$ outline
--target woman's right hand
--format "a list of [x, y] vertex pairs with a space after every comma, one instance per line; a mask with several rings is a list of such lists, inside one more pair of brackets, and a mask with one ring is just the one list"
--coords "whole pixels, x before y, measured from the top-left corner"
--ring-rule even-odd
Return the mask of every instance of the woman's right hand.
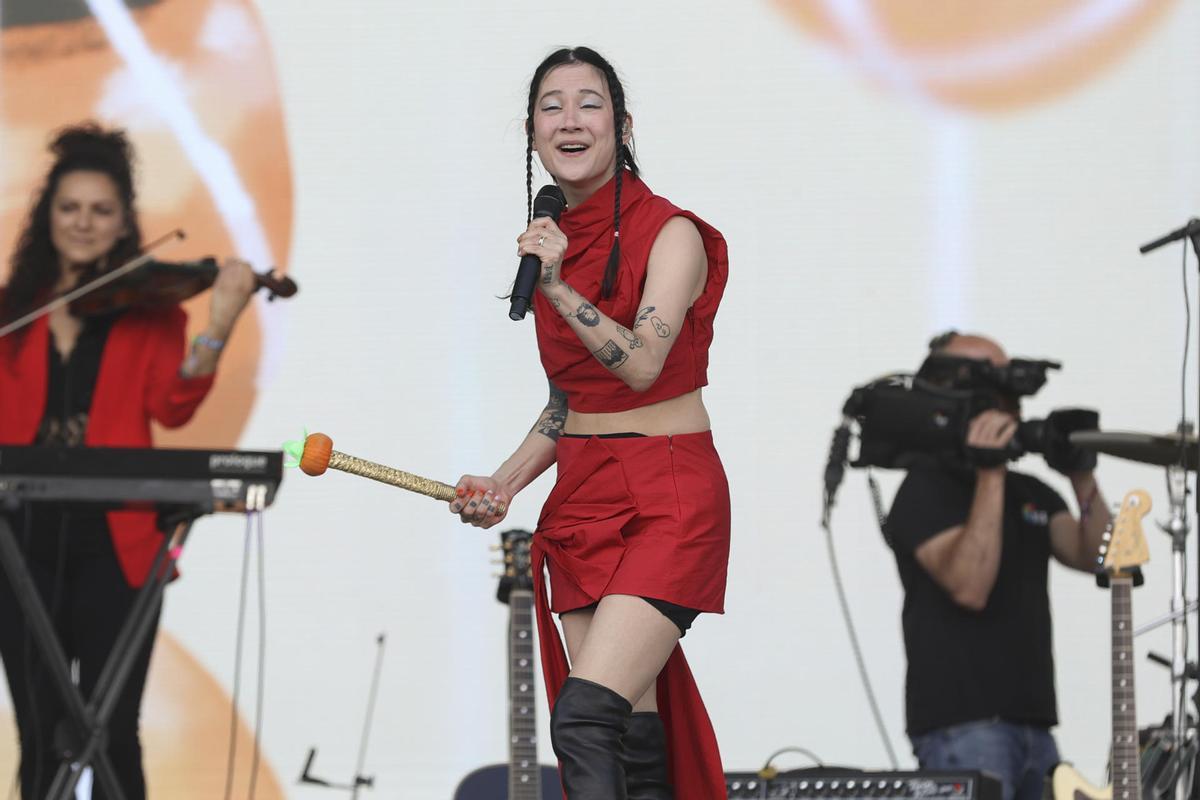
[[451, 513], [458, 514], [463, 522], [480, 528], [487, 529], [500, 522], [505, 518], [512, 498], [500, 482], [491, 477], [464, 475], [456, 484], [456, 498], [448, 504]]

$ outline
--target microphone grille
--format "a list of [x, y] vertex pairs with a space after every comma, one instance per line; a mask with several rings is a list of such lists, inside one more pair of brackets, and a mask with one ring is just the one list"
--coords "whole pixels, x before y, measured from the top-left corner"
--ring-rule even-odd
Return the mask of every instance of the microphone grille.
[[538, 191], [533, 204], [533, 217], [550, 217], [556, 221], [559, 219], [566, 205], [565, 197], [559, 187], [553, 184], [547, 184]]

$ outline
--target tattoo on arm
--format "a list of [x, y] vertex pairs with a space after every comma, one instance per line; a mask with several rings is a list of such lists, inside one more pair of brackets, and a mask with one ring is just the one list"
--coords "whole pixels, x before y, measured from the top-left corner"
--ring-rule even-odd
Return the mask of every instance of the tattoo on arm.
[[568, 410], [566, 394], [552, 383], [549, 383], [550, 396], [546, 406], [534, 427], [535, 430], [553, 441], [557, 441], [564, 427]]
[[551, 285], [554, 273], [554, 264], [542, 264], [541, 269], [541, 281], [543, 285]]
[[[655, 330], [656, 335], [661, 338], [668, 338], [672, 332], [670, 326], [657, 316], [652, 316], [652, 312], [656, 311], [656, 306], [646, 306], [638, 311], [635, 321], [632, 327], [636, 329], [649, 319]], [[631, 339], [631, 345], [635, 348], [642, 345], [638, 344], [633, 344]]]
[[587, 327], [594, 327], [598, 325], [600, 321], [600, 315], [596, 308], [590, 303], [585, 300], [574, 312], [567, 314], [568, 318], [573, 317], [577, 318], [581, 324]]
[[634, 350], [643, 346], [643, 342], [640, 337], [639, 337], [631, 331], [619, 325], [618, 324], [617, 329], [621, 336], [628, 342], [630, 350]]
[[603, 365], [611, 370], [617, 369], [628, 359], [628, 355], [611, 338], [607, 343], [598, 350], [592, 353]]

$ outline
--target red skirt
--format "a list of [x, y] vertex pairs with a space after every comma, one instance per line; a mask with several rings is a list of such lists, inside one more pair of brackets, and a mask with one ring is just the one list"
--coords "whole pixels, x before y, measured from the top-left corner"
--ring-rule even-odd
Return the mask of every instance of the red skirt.
[[[551, 707], [569, 672], [567, 658], [550, 611], [561, 613], [590, 605], [613, 593], [655, 598], [700, 611], [722, 613], [729, 552], [730, 516], [728, 484], [710, 432], [667, 436], [616, 438], [560, 438], [557, 445], [558, 479], [545, 504], [533, 542], [535, 594], [544, 674]], [[697, 800], [725, 797], [725, 784], [715, 734], [681, 649], [677, 647], [657, 679], [658, 708], [667, 729], [669, 763], [677, 796]]]

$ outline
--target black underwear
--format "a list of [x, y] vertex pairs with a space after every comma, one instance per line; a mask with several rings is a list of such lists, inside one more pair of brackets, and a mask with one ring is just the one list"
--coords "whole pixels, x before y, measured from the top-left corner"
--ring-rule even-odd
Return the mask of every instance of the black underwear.
[[[701, 612], [697, 610], [671, 603], [655, 598], [641, 597], [648, 603], [670, 620], [680, 631], [681, 638], [685, 636], [694, 621]], [[571, 611], [595, 609], [597, 604], [594, 603]]]

